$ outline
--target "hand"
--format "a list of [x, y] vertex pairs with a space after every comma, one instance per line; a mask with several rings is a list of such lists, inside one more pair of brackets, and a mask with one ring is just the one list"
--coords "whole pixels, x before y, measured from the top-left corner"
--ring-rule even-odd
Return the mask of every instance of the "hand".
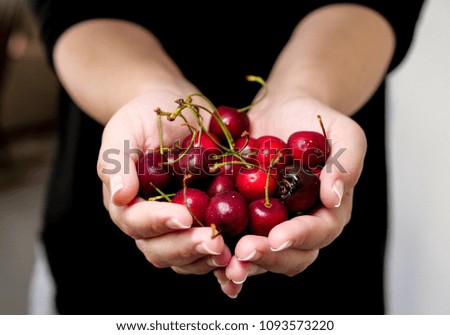
[[[139, 96], [122, 107], [110, 120], [105, 127], [97, 165], [98, 174], [103, 183], [104, 204], [115, 224], [125, 233], [136, 240], [137, 247], [142, 251], [150, 263], [157, 267], [170, 267], [178, 273], [202, 274], [229, 263], [232, 254], [225, 245], [222, 237], [211, 239], [211, 230], [207, 228], [190, 228], [192, 224], [192, 217], [187, 209], [182, 205], [169, 203], [148, 201], [137, 196], [139, 187], [136, 165], [139, 155], [159, 147], [160, 143], [156, 113], [154, 111], [158, 106], [164, 111], [173, 112], [177, 106], [174, 101], [184, 97], [168, 91], [151, 91]], [[185, 122], [179, 118], [172, 122], [163, 119], [163, 145], [170, 147], [174, 141], [182, 139], [189, 133], [189, 128], [180, 125]], [[194, 124], [193, 115], [184, 114], [190, 123]], [[204, 115], [204, 123], [209, 122], [208, 115]]]
[[315, 100], [301, 98], [277, 104], [263, 104], [256, 106], [248, 113], [251, 120], [251, 135], [256, 138], [263, 135], [275, 135], [286, 141], [291, 133], [300, 130], [322, 131], [316, 115], [321, 115], [326, 131], [327, 138], [331, 140], [331, 153], [320, 176], [320, 196], [323, 206], [306, 215], [299, 216], [280, 224], [272, 229], [267, 237], [248, 235], [241, 238], [236, 245], [235, 253], [226, 269], [218, 269], [214, 272], [224, 292], [231, 297], [235, 297], [242, 288], [242, 284], [248, 276], [259, 275], [267, 271], [292, 276], [302, 273], [318, 256], [319, 250], [333, 242], [340, 234], [351, 217], [353, 190], [361, 173], [367, 146], [364, 132], [352, 119]]

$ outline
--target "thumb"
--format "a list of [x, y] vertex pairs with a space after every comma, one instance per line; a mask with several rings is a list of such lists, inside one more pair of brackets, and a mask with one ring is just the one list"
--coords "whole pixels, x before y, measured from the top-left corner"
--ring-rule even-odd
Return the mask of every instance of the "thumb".
[[330, 135], [328, 143], [331, 145], [331, 152], [320, 174], [321, 187], [320, 192], [321, 200], [325, 207], [331, 208], [340, 206], [343, 197], [345, 193], [353, 189], [358, 181], [362, 171], [367, 147], [366, 137], [361, 128], [357, 127], [349, 127], [345, 133], [345, 137], [333, 139]]
[[98, 158], [97, 171], [98, 175], [108, 190], [111, 197], [110, 201], [118, 206], [124, 206], [131, 202], [137, 195], [139, 188], [139, 182], [136, 167], [136, 163], [141, 155], [141, 151], [136, 146], [132, 147], [132, 141], [123, 136], [111, 135], [113, 132], [105, 128], [102, 139], [102, 143]]

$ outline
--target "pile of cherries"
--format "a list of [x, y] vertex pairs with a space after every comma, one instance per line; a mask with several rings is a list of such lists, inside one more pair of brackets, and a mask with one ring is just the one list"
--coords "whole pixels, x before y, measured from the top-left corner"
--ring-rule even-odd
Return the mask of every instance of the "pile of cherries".
[[[322, 132], [308, 131], [299, 131], [292, 133], [286, 142], [275, 136], [268, 135], [255, 138], [251, 136], [251, 127], [247, 113], [248, 107], [239, 109], [228, 106], [214, 106], [206, 97], [202, 96], [210, 104], [208, 108], [192, 102], [195, 94], [177, 101], [178, 106], [174, 112], [163, 112], [160, 108], [156, 110], [160, 132], [160, 147], [145, 153], [137, 163], [137, 168], [140, 185], [140, 196], [151, 201], [168, 201], [186, 206], [194, 220], [193, 226], [210, 226], [213, 230], [213, 236], [220, 234], [233, 237], [245, 234], [252, 234], [266, 236], [273, 227], [295, 216], [303, 215], [320, 204], [319, 190], [320, 186], [319, 176], [330, 150], [321, 118], [318, 116]], [[179, 117], [185, 119], [183, 112], [193, 113], [197, 121], [196, 125], [184, 123], [192, 131], [181, 143], [170, 148], [164, 147], [162, 142], [163, 118], [172, 121]], [[208, 128], [204, 127], [201, 115], [201, 109], [212, 116]], [[260, 77], [251, 77], [255, 81], [261, 82]]]

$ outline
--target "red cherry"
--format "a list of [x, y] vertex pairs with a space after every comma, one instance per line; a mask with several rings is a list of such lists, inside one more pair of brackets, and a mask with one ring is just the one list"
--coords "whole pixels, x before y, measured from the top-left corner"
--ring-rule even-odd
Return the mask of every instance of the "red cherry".
[[296, 162], [296, 164], [300, 164], [308, 167], [312, 167], [324, 164], [328, 155], [329, 155], [330, 148], [327, 144], [325, 136], [321, 133], [313, 131], [298, 131], [290, 135], [286, 146], [291, 150], [293, 158]]
[[279, 158], [275, 167], [279, 170], [283, 169], [291, 160], [291, 156], [288, 150], [286, 142], [275, 136], [265, 135], [257, 139], [259, 146], [259, 150], [256, 158], [263, 168], [267, 168], [275, 161], [273, 160]]
[[[209, 136], [204, 132], [200, 133], [195, 133], [197, 134], [195, 138], [193, 143], [193, 147], [202, 147], [206, 149], [220, 149], [219, 145], [215, 143], [218, 142], [216, 143], [220, 142], [214, 134], [209, 134]], [[183, 141], [182, 144], [182, 148], [188, 148], [192, 140], [193, 134], [189, 134]], [[216, 142], [213, 141], [215, 140]]]
[[[233, 139], [237, 139], [241, 137], [242, 133], [245, 131], [250, 132], [250, 122], [248, 116], [246, 112], [239, 112], [237, 108], [226, 106], [218, 106], [214, 114], [215, 115], [221, 118], [223, 123], [226, 127], [230, 133]], [[219, 124], [214, 117], [212, 117], [209, 126], [209, 132], [215, 135], [222, 143], [226, 139], [225, 135], [222, 129]]]
[[[266, 186], [268, 173], [264, 170], [260, 169], [256, 167], [250, 168], [242, 168], [236, 177], [236, 183], [238, 191], [250, 202], [259, 199], [265, 198], [266, 192]], [[271, 197], [275, 195], [277, 190], [277, 184], [278, 174], [276, 170], [272, 168], [271, 175], [268, 180], [268, 196]]]
[[244, 165], [243, 164], [235, 163], [236, 162], [242, 162], [240, 159], [234, 156], [225, 156], [220, 159], [219, 158], [218, 164], [219, 164], [223, 165], [219, 167], [216, 172], [221, 175], [226, 175], [235, 178], [236, 176]]
[[209, 204], [210, 197], [204, 192], [198, 189], [189, 187], [185, 189], [187, 190], [182, 189], [178, 191], [172, 199], [171, 203], [181, 204], [186, 206], [190, 211], [194, 218], [192, 226], [204, 226], [206, 210]]
[[247, 226], [249, 218], [248, 204], [243, 196], [237, 191], [220, 192], [210, 199], [209, 205], [207, 208], [205, 218], [205, 222], [208, 226], [215, 225], [215, 226], [219, 233], [231, 236], [235, 236], [243, 232]]
[[230, 191], [237, 191], [237, 189], [234, 177], [227, 175], [221, 175], [223, 174], [213, 177], [213, 178], [207, 189], [207, 194], [211, 197], [212, 197], [218, 194], [218, 193]]
[[286, 168], [281, 177], [279, 183], [278, 195], [282, 198], [288, 210], [295, 213], [300, 214], [310, 209], [320, 202], [320, 181], [318, 175], [309, 169], [309, 168], [298, 165], [291, 165]]
[[281, 199], [277, 198], [269, 198], [270, 205], [267, 206], [265, 199], [261, 199], [253, 201], [249, 206], [250, 217], [249, 230], [252, 234], [264, 236], [268, 236], [271, 229], [282, 222], [288, 220], [288, 211]]
[[152, 151], [145, 154], [137, 161], [137, 172], [140, 186], [139, 193], [143, 198], [147, 198], [158, 195], [159, 193], [154, 186], [163, 191], [169, 184], [171, 177], [169, 170], [169, 166], [163, 163], [167, 162], [166, 158], [159, 152]]
[[252, 137], [247, 138], [245, 137], [241, 137], [235, 141], [235, 145], [234, 146], [235, 150], [240, 152], [241, 157], [242, 157], [247, 160], [250, 159], [255, 158], [257, 153], [258, 153], [259, 145], [258, 140]]

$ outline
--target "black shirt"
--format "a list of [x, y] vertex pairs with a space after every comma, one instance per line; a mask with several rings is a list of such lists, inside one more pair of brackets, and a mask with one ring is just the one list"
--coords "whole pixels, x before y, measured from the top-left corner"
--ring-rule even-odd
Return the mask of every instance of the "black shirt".
[[[49, 186], [42, 237], [57, 287], [56, 301], [59, 314], [66, 314], [381, 314], [385, 313], [384, 262], [387, 233], [387, 181], [385, 151], [385, 85], [384, 81], [370, 100], [354, 117], [366, 132], [368, 147], [363, 173], [355, 190], [352, 218], [342, 234], [329, 246], [321, 250], [318, 258], [305, 272], [293, 277], [269, 273], [248, 278], [238, 298], [233, 300], [224, 294], [212, 273], [205, 275], [179, 275], [168, 269], [158, 269], [148, 263], [131, 238], [120, 231], [110, 219], [103, 205], [101, 182], [97, 176], [96, 165], [103, 128], [78, 108], [63, 90], [61, 97], [60, 109], [59, 148]], [[155, 34], [189, 80], [212, 100], [221, 104], [237, 106], [246, 106], [256, 93], [244, 79], [246, 74], [257, 74], [266, 79], [275, 60], [297, 23], [308, 13], [318, 7], [339, 1], [291, 1], [268, 5], [257, 2], [254, 9], [243, 8], [236, 2], [217, 2], [212, 8], [203, 6], [205, 13], [200, 18], [195, 4], [175, 5], [167, 1], [149, 6], [143, 1], [110, 2], [93, 6], [92, 1], [61, 0], [31, 1], [42, 25], [42, 35], [48, 51], [50, 63], [54, 44], [62, 32], [73, 24], [90, 18], [109, 17], [132, 20], [148, 28]], [[408, 50], [423, 1], [416, 0], [394, 5], [391, 1], [350, 1], [372, 7], [385, 17], [396, 33], [397, 45], [389, 71], [401, 62]], [[195, 40], [200, 40], [207, 53], [198, 51]]]

